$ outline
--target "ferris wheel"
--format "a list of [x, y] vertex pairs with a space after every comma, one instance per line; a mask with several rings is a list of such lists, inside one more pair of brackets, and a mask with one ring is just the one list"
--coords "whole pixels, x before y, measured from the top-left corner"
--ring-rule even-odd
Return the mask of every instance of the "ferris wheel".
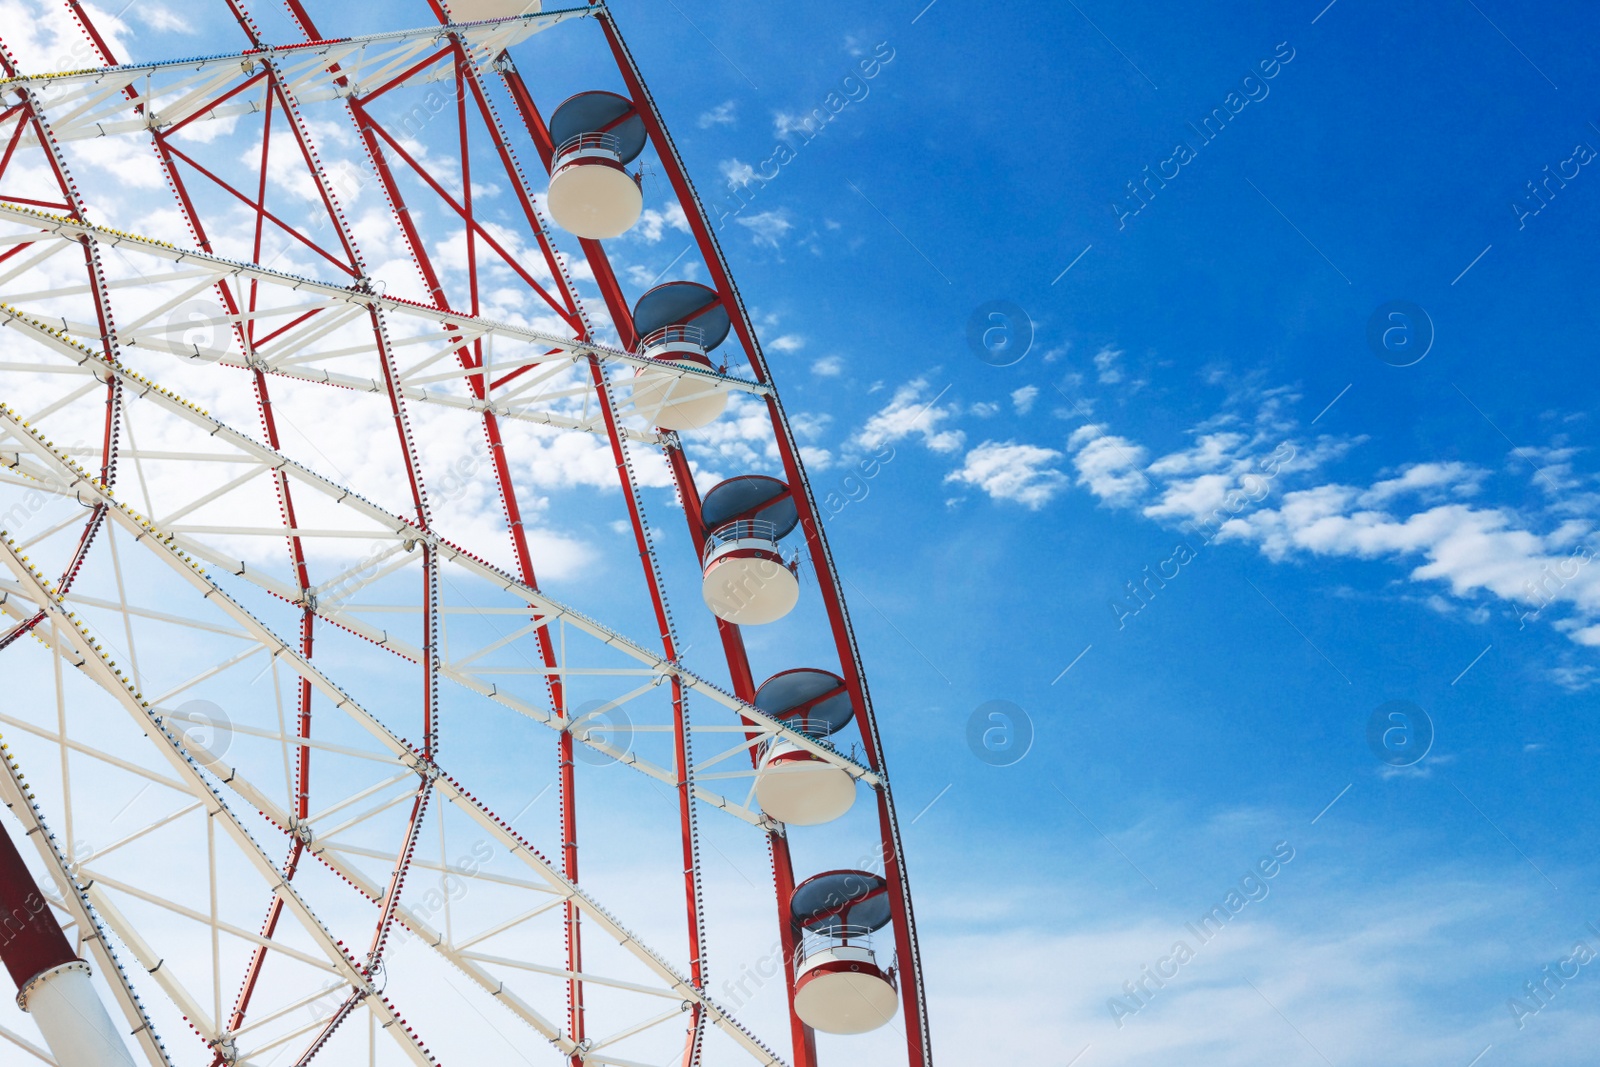
[[[879, 732], [838, 575], [791, 428], [747, 309], [655, 101], [605, 6], [542, 11], [537, 0], [429, 0], [418, 28], [339, 35], [342, 4], [256, 11], [224, 0], [240, 36], [208, 56], [136, 63], [75, 0], [71, 70], [0, 48], [0, 801], [0, 955], [19, 993], [0, 1013], [0, 1061], [69, 1067], [447, 1063], [710, 1064], [932, 1063], [910, 891]], [[615, 267], [606, 249], [641, 226], [644, 167], [668, 188], [690, 247], [665, 277]], [[720, 434], [736, 420], [769, 469], [721, 471]]]

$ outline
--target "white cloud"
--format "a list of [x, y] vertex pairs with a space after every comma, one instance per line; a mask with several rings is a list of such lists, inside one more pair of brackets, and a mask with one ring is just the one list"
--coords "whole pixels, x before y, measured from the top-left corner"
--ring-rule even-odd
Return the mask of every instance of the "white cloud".
[[961, 448], [966, 436], [959, 430], [941, 429], [941, 424], [959, 414], [956, 406], [940, 407], [936, 405], [944, 390], [930, 399], [923, 399], [929, 388], [926, 379], [917, 378], [897, 388], [889, 404], [872, 416], [855, 436], [854, 443], [867, 450], [917, 434], [921, 435], [924, 444], [934, 452], [951, 453]]
[[737, 392], [730, 396], [729, 404], [723, 415], [707, 426], [682, 433], [685, 438], [702, 447], [714, 450], [723, 465], [734, 468], [736, 473], [755, 473], [779, 468], [780, 460], [765, 403], [747, 393]]
[[781, 139], [798, 132], [809, 136], [814, 134], [832, 120], [832, 113], [820, 108], [809, 112], [792, 113], [784, 112], [774, 112], [774, 135]]
[[[0, 2], [0, 24], [6, 27], [5, 42], [25, 72], [61, 71], [80, 69], [98, 65], [99, 61], [93, 47], [85, 38], [66, 5], [59, 4]], [[111, 53], [126, 62], [129, 50], [123, 36], [130, 29], [118, 16], [91, 6], [89, 10]]]
[[820, 377], [837, 377], [842, 373], [843, 365], [841, 358], [835, 355], [830, 355], [814, 361], [811, 369], [813, 374]]
[[[1215, 522], [1218, 510], [1243, 499], [1254, 505], [1265, 499], [1273, 489], [1272, 481], [1283, 469], [1291, 465], [1299, 454], [1293, 445], [1280, 440], [1276, 447], [1269, 447], [1270, 438], [1259, 436], [1252, 439], [1233, 431], [1197, 432], [1194, 443], [1188, 448], [1164, 455], [1149, 465], [1148, 473], [1164, 479], [1160, 499], [1142, 510], [1147, 517], [1158, 520]], [[1225, 509], [1225, 515], [1235, 514], [1242, 509], [1237, 506]]]
[[150, 29], [160, 32], [174, 32], [191, 35], [199, 31], [190, 18], [177, 14], [163, 5], [146, 2], [133, 5], [132, 15]]
[[1453, 496], [1472, 496], [1477, 495], [1488, 472], [1480, 468], [1458, 462], [1443, 463], [1419, 463], [1407, 467], [1401, 475], [1375, 483], [1362, 497], [1363, 504], [1380, 504], [1402, 495], [1415, 494], [1436, 495], [1429, 491], [1446, 490]]
[[1241, 488], [1232, 476], [1225, 474], [1206, 474], [1195, 478], [1167, 485], [1159, 501], [1144, 508], [1142, 514], [1152, 519], [1177, 521], [1202, 519], [1213, 514], [1224, 505], [1229, 493]]
[[833, 455], [828, 449], [804, 445], [800, 449], [801, 460], [807, 469], [813, 471], [827, 470], [833, 466]]
[[[1285, 491], [1273, 484], [1261, 449], [1230, 433], [1200, 435], [1191, 449], [1165, 456], [1145, 468], [1159, 480], [1159, 499], [1143, 508], [1144, 516], [1170, 525], [1203, 519], [1222, 539], [1251, 544], [1274, 562], [1302, 556], [1390, 561], [1409, 564], [1408, 580], [1449, 593], [1450, 601], [1431, 591], [1422, 602], [1441, 614], [1460, 604], [1470, 621], [1486, 622], [1490, 611], [1509, 611], [1527, 621], [1551, 614], [1551, 623], [1577, 645], [1600, 646], [1600, 567], [1593, 566], [1593, 521], [1525, 514], [1513, 508], [1467, 502], [1482, 493], [1486, 470], [1459, 462], [1414, 463], [1367, 486], [1329, 482]], [[1080, 482], [1108, 504], [1131, 504], [1140, 493], [1135, 470], [1142, 450], [1127, 439], [1110, 437], [1101, 426], [1085, 426], [1070, 441]], [[1277, 471], [1308, 472], [1336, 448], [1315, 446], [1301, 451]], [[1570, 671], [1554, 681], [1570, 687], [1582, 678]], [[1243, 495], [1246, 507], [1228, 506]]]
[[1077, 483], [1086, 487], [1103, 501], [1113, 506], [1126, 506], [1132, 503], [1149, 482], [1142, 470], [1147, 453], [1143, 447], [1123, 437], [1107, 433], [1104, 424], [1091, 424], [1078, 428], [1068, 439], [1068, 448], [1073, 454], [1073, 464], [1078, 473]]
[[1031, 410], [1039, 392], [1038, 386], [1028, 385], [1011, 392], [1010, 398], [1018, 415], [1027, 415]]
[[1567, 635], [1576, 643], [1587, 646], [1600, 647], [1600, 624], [1595, 624], [1573, 630]]
[[[615, 462], [608, 443], [598, 436], [572, 433], [557, 433], [546, 435], [529, 435], [518, 458], [520, 466], [519, 479], [534, 487], [549, 489], [583, 486], [606, 490], [616, 489], [619, 485]], [[648, 487], [668, 486], [672, 484], [670, 473], [665, 466], [650, 461], [655, 458], [641, 449], [634, 454], [635, 472], [640, 485]]]
[[716, 126], [732, 126], [737, 124], [736, 109], [736, 101], [730, 99], [700, 114], [697, 119], [698, 128], [707, 129]]
[[669, 229], [683, 233], [690, 233], [690, 227], [682, 206], [674, 200], [663, 209], [647, 209], [642, 213], [639, 221], [630, 233], [649, 243], [658, 243]]
[[1102, 384], [1117, 384], [1123, 380], [1123, 374], [1117, 362], [1124, 353], [1120, 350], [1105, 346], [1093, 357], [1095, 365], [1098, 371], [1098, 381]]
[[105, 177], [125, 187], [154, 190], [165, 188], [166, 181], [159, 162], [149, 146], [129, 137], [103, 137], [89, 139], [73, 144], [77, 156], [104, 173]]
[[1569, 603], [1588, 615], [1600, 615], [1600, 572], [1566, 551], [1553, 551], [1546, 537], [1528, 527], [1521, 517], [1506, 509], [1443, 504], [1403, 517], [1361, 506], [1362, 495], [1350, 486], [1327, 485], [1287, 494], [1281, 508], [1264, 509], [1243, 519], [1247, 537], [1258, 542], [1264, 554], [1280, 559], [1296, 549], [1313, 555], [1403, 559], [1420, 556], [1423, 560], [1410, 574], [1415, 581], [1446, 581], [1455, 597], [1467, 597], [1483, 590], [1501, 599], [1533, 605], [1545, 601]]
[[1068, 478], [1052, 464], [1064, 457], [1059, 451], [1027, 444], [987, 441], [968, 452], [963, 467], [947, 476], [945, 481], [968, 485], [981, 489], [994, 499], [1016, 502], [1037, 511], [1062, 490]]
[[754, 241], [757, 245], [778, 248], [781, 240], [793, 227], [793, 223], [789, 220], [787, 211], [781, 209], [739, 217], [734, 221], [750, 230]]
[[826, 413], [797, 412], [790, 415], [790, 426], [799, 437], [808, 441], [814, 441], [821, 437], [827, 426], [833, 422], [833, 415]]
[[751, 184], [755, 179], [755, 171], [751, 165], [736, 158], [723, 159], [719, 164], [719, 169], [731, 187], [741, 187]]
[[[1068, 440], [1079, 482], [1107, 504], [1132, 507], [1146, 492], [1146, 477], [1157, 497], [1141, 513], [1166, 525], [1205, 520], [1224, 539], [1253, 544], [1270, 559], [1283, 560], [1298, 555], [1411, 562], [1410, 581], [1444, 588], [1472, 621], [1486, 620], [1485, 596], [1500, 602], [1499, 611], [1517, 606], [1568, 614], [1554, 623], [1576, 644], [1600, 645], [1600, 567], [1588, 566], [1588, 544], [1596, 529], [1591, 519], [1528, 515], [1511, 508], [1470, 503], [1481, 496], [1489, 471], [1460, 461], [1409, 464], [1365, 486], [1330, 482], [1288, 490], [1278, 481], [1288, 471], [1300, 477], [1343, 455], [1360, 440], [1321, 438], [1311, 445], [1273, 444], [1275, 433], [1286, 429], [1282, 413], [1265, 405], [1256, 418], [1254, 435], [1239, 432], [1241, 420], [1231, 415], [1206, 420], [1190, 447], [1167, 454], [1144, 466], [1144, 448], [1097, 425], [1083, 426]], [[1552, 463], [1566, 462], [1567, 454], [1544, 453]], [[1433, 596], [1434, 611], [1448, 603]], [[1114, 360], [1097, 360], [1104, 371]]]
[[785, 334], [767, 342], [766, 347], [773, 350], [784, 353], [792, 353], [800, 351], [805, 345], [805, 339], [799, 335], [791, 334]]
[[1549, 679], [1559, 686], [1571, 692], [1582, 692], [1600, 683], [1600, 673], [1591, 663], [1576, 666], [1566, 665], [1553, 668], [1548, 672]]
[[971, 405], [969, 410], [972, 415], [982, 418], [989, 418], [999, 413], [1001, 406], [997, 403], [985, 401], [981, 402], [976, 402]]
[[1236, 462], [1240, 446], [1245, 443], [1245, 437], [1236, 433], [1210, 433], [1198, 436], [1195, 443], [1191, 448], [1165, 455], [1150, 464], [1149, 470], [1151, 474], [1170, 475], [1215, 472], [1231, 466]]
[[1575, 475], [1571, 460], [1578, 454], [1579, 449], [1568, 447], [1525, 448], [1514, 450], [1515, 461], [1525, 470], [1530, 463], [1534, 469], [1533, 480], [1547, 495], [1566, 494], [1582, 486], [1582, 479]]

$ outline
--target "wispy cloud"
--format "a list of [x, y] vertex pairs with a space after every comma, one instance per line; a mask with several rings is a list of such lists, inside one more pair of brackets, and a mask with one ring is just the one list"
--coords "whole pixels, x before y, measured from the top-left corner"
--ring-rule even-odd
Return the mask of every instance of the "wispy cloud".
[[960, 412], [956, 405], [941, 406], [937, 403], [943, 393], [929, 395], [933, 392], [926, 379], [917, 378], [897, 388], [888, 404], [868, 419], [854, 438], [854, 444], [869, 450], [916, 435], [933, 451], [946, 454], [958, 451], [964, 443], [965, 434], [958, 430], [943, 428]]
[[749, 230], [756, 245], [775, 249], [780, 247], [782, 239], [795, 227], [786, 210], [781, 209], [738, 217], [735, 222]]
[[[1109, 507], [1138, 509], [1145, 517], [1170, 527], [1193, 529], [1199, 523], [1219, 540], [1253, 545], [1271, 561], [1298, 557], [1383, 560], [1411, 566], [1406, 576], [1436, 598], [1442, 592], [1466, 609], [1465, 618], [1486, 621], [1491, 611], [1514, 614], [1522, 625], [1541, 616], [1575, 644], [1600, 647], [1600, 566], [1594, 566], [1596, 523], [1571, 511], [1572, 493], [1533, 508], [1484, 501], [1491, 470], [1461, 461], [1415, 462], [1386, 470], [1365, 482], [1317, 480], [1319, 470], [1348, 454], [1363, 438], [1299, 438], [1279, 392], [1256, 392], [1259, 409], [1253, 420], [1225, 411], [1192, 428], [1190, 445], [1149, 460], [1147, 447], [1098, 423], [1080, 426], [1067, 440], [1077, 483]], [[1566, 483], [1582, 486], [1567, 450], [1551, 450]], [[1096, 357], [1103, 381], [1117, 361]], [[1582, 680], [1569, 672], [1563, 684]]]
[[737, 124], [737, 110], [736, 101], [730, 99], [700, 114], [696, 120], [699, 128], [708, 129], [717, 126], [733, 126]]
[[1102, 348], [1093, 358], [1098, 374], [1098, 381], [1102, 384], [1113, 384], [1120, 383], [1123, 379], [1123, 373], [1118, 364], [1123, 352], [1108, 346]]
[[159, 32], [174, 32], [190, 36], [199, 31], [192, 18], [181, 15], [160, 4], [146, 2], [134, 4], [131, 9], [131, 16], [150, 29]]
[[742, 187], [751, 184], [755, 179], [755, 171], [753, 166], [734, 157], [720, 161], [718, 165], [719, 169], [730, 187]]
[[[1380, 1063], [1394, 1067], [1465, 1066], [1490, 1043], [1496, 1062], [1514, 1064], [1583, 1062], [1599, 1032], [1583, 977], [1571, 977], [1522, 1028], [1508, 1008], [1508, 997], [1527, 999], [1526, 981], [1541, 982], [1541, 968], [1572, 955], [1574, 940], [1600, 944], [1579, 913], [1550, 918], [1546, 887], [1509, 869], [1519, 859], [1450, 861], [1423, 872], [1413, 864], [1381, 864], [1346, 879], [1330, 879], [1324, 859], [1308, 846], [1261, 886], [1265, 891], [1202, 941], [1188, 926], [1224, 897], [1258, 853], [1283, 838], [1304, 847], [1292, 820], [1245, 811], [1219, 814], [1211, 823], [1157, 818], [1111, 837], [1141, 860], [1159, 851], [1194, 884], [1174, 899], [1122, 888], [1138, 880], [1085, 825], [1082, 840], [1061, 842], [1075, 857], [1105, 849], [1112, 861], [1047, 883], [1018, 884], [990, 897], [983, 919], [973, 920], [967, 904], [983, 887], [957, 873], [918, 902], [933, 932], [922, 943], [929, 973], [961, 973], [962, 981], [937, 988], [931, 1010], [951, 1022], [940, 1032], [944, 1055], [961, 1062], [1026, 1062], [1044, 1048], [1063, 1066], [1088, 1047], [1077, 1067], [1142, 1067], [1163, 1062], [1239, 1067], [1262, 1064]], [[1064, 899], [1102, 902], [1060, 912], [1054, 903]], [[1182, 942], [1189, 961], [1174, 967], [1174, 948]]]

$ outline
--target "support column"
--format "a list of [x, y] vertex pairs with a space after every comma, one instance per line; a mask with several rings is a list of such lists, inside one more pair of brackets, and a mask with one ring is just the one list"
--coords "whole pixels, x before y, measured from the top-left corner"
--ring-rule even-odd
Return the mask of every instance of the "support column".
[[32, 1015], [57, 1063], [64, 1067], [134, 1067], [134, 1062], [92, 985], [90, 966], [76, 955], [50, 909], [47, 900], [15, 846], [5, 826], [0, 823], [0, 957], [18, 988], [18, 1006]]

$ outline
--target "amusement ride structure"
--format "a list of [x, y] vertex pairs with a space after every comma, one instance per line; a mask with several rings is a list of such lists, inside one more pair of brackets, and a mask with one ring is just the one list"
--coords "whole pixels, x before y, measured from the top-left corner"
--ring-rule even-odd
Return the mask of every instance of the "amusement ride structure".
[[[133, 63], [76, 0], [72, 70], [30, 70], [19, 52], [0, 48], [0, 730], [0, 949], [22, 1012], [0, 1017], [0, 1061], [65, 1067], [527, 1063], [646, 1065], [932, 1062], [910, 891], [874, 708], [817, 505], [752, 321], [654, 98], [604, 5], [550, 11], [518, 0], [428, 0], [419, 28], [332, 37], [347, 8], [297, 0], [269, 13], [224, 0], [237, 48], [198, 58]], [[647, 214], [640, 167], [664, 180], [694, 251], [648, 284], [607, 257]], [[619, 520], [570, 531], [531, 481], [532, 471], [587, 455], [609, 479]], [[720, 421], [764, 426], [774, 471], [696, 482]], [[702, 844], [735, 832], [771, 862], [736, 894], [711, 888]], [[561, 102], [539, 99], [518, 66], [582, 52], [590, 83]], [[667, 585], [689, 601], [711, 639], [691, 649], [668, 608]], [[594, 581], [540, 582], [576, 541]], [[643, 510], [652, 483], [688, 526], [655, 529]], [[742, 939], [707, 943], [722, 908], [754, 915]], [[743, 1003], [768, 976], [784, 1010], [747, 1019]], [[772, 942], [777, 960], [735, 986], [727, 977]], [[579, 847], [600, 835], [612, 859], [579, 871]], [[553, 797], [517, 805], [551, 774]], [[642, 628], [607, 624], [634, 603]]]

